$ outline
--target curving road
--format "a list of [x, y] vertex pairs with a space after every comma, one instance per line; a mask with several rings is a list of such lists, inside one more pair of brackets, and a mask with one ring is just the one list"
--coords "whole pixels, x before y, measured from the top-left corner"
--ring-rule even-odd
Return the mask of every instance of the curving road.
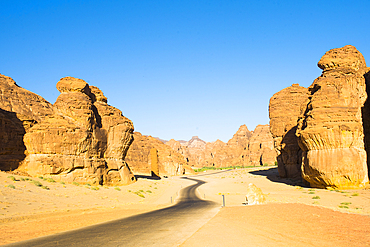
[[199, 199], [196, 194], [196, 189], [206, 182], [198, 179], [183, 177], [183, 179], [193, 180], [197, 183], [182, 189], [179, 196], [178, 201], [175, 205], [162, 209], [96, 225], [75, 230], [34, 239], [11, 244], [5, 246], [91, 246], [176, 246], [182, 243], [202, 226], [219, 211], [220, 205], [214, 202]]

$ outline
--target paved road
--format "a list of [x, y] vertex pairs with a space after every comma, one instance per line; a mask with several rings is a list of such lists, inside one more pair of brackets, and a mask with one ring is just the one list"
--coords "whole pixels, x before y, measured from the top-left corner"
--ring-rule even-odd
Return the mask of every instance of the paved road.
[[199, 179], [189, 178], [183, 178], [197, 182], [194, 184], [182, 189], [176, 204], [166, 208], [142, 214], [100, 224], [71, 231], [11, 244], [7, 246], [67, 246], [145, 246], [176, 246], [182, 243], [194, 233], [219, 211], [221, 204], [199, 199], [196, 194], [196, 189], [205, 182]]

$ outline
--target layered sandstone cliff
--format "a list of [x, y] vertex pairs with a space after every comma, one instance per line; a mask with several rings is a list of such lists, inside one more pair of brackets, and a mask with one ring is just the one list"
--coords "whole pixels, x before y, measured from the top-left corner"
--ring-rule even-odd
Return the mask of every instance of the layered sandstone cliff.
[[[33, 176], [47, 175], [59, 180], [70, 182], [74, 181], [83, 183], [102, 184], [124, 184], [131, 183], [135, 179], [124, 159], [128, 148], [132, 141], [133, 124], [129, 119], [125, 118], [119, 110], [107, 104], [107, 99], [97, 87], [91, 87], [83, 80], [71, 77], [62, 78], [57, 84], [57, 88], [61, 93], [56, 102], [52, 105], [39, 96], [19, 87], [8, 77], [0, 76], [0, 85], [2, 92], [0, 117], [6, 117], [2, 122], [1, 134], [3, 138], [7, 138], [7, 151], [0, 154], [1, 164], [8, 162], [10, 156], [14, 157], [11, 162], [11, 168], [16, 168]], [[8, 131], [10, 123], [12, 131]], [[11, 134], [15, 138], [8, 138]], [[5, 170], [9, 167], [1, 167]]]
[[145, 136], [138, 132], [134, 132], [134, 140], [127, 153], [126, 160], [130, 165], [130, 167], [135, 174], [144, 175], [151, 175], [151, 158], [150, 149], [157, 149], [159, 172], [159, 176], [166, 175], [172, 176], [175, 175], [192, 174], [193, 170], [188, 164], [187, 160], [178, 152], [179, 150], [174, 149], [153, 137], [149, 136]]
[[297, 84], [293, 84], [293, 85], [280, 91], [272, 96], [269, 105], [270, 129], [274, 141], [274, 145], [277, 155], [278, 170], [280, 177], [296, 178], [301, 176], [302, 151], [298, 143], [298, 137], [295, 135], [297, 127], [297, 122], [301, 112], [301, 108], [305, 108], [308, 102], [309, 92], [306, 88], [302, 87]]
[[302, 177], [314, 187], [327, 187], [348, 188], [361, 186], [368, 181], [367, 155], [365, 150], [362, 111], [367, 95], [364, 75], [368, 70], [363, 56], [354, 46], [346, 46], [341, 48], [329, 50], [317, 64], [323, 71], [321, 76], [317, 78], [309, 88], [310, 94], [308, 104], [299, 121], [297, 132], [300, 146], [303, 151]]

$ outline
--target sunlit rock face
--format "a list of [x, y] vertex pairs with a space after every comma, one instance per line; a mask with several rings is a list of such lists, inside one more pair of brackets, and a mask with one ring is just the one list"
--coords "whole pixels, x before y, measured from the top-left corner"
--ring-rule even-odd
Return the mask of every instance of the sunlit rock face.
[[26, 132], [30, 128], [37, 123], [40, 122], [48, 116], [53, 115], [53, 108], [51, 104], [38, 95], [18, 86], [12, 78], [0, 74], [0, 136], [1, 140], [0, 145], [0, 170], [7, 171], [16, 169], [25, 158], [27, 154], [23, 139]]
[[302, 151], [298, 143], [298, 137], [296, 136], [297, 122], [302, 110], [305, 109], [308, 102], [309, 92], [307, 88], [299, 86], [299, 84], [293, 84], [293, 85], [282, 90], [272, 96], [269, 105], [270, 129], [272, 135], [277, 156], [278, 169], [280, 177], [297, 178], [301, 176]]
[[126, 184], [136, 181], [124, 159], [128, 149], [132, 141], [133, 125], [131, 121], [123, 116], [121, 111], [107, 104], [107, 100], [99, 89], [95, 87], [91, 87], [83, 80], [71, 77], [62, 78], [57, 84], [57, 88], [61, 93], [53, 106], [41, 97], [18, 86], [11, 78], [0, 75], [0, 82], [1, 97], [0, 104], [0, 112], [1, 124], [0, 133], [4, 145], [0, 147], [0, 158], [1, 170], [16, 169], [20, 172], [25, 172], [32, 176], [51, 176], [56, 180], [71, 182], [98, 184]]
[[341, 48], [329, 50], [317, 64], [323, 71], [321, 76], [316, 79], [308, 89], [310, 93], [309, 100], [298, 122], [297, 134], [302, 151], [302, 177], [313, 186], [323, 188], [327, 187], [346, 188], [358, 187], [364, 185], [368, 180], [367, 155], [365, 150], [363, 121], [367, 121], [367, 116], [362, 119], [362, 111], [367, 98], [364, 74], [369, 70], [361, 53], [354, 46], [346, 46]]
[[276, 154], [273, 147], [273, 140], [268, 125], [258, 125], [253, 132], [249, 131], [246, 125], [242, 125], [229, 141], [225, 143], [220, 140], [216, 140], [215, 142], [205, 142], [195, 135], [190, 141], [181, 143], [174, 140], [171, 140], [165, 144], [177, 151], [181, 152], [190, 165], [198, 168], [203, 167], [216, 167], [251, 166], [274, 165], [276, 158]]
[[[173, 149], [169, 146], [151, 136], [145, 136], [138, 132], [134, 132], [134, 140], [127, 153], [126, 160], [129, 164], [134, 174], [150, 176], [151, 175], [152, 161], [150, 150], [154, 149], [157, 151], [158, 167], [160, 176], [168, 175], [168, 176], [188, 174], [194, 174], [193, 170], [188, 164], [188, 162], [184, 156], [178, 152], [181, 151], [175, 148]], [[175, 147], [180, 148], [181, 144], [173, 140], [169, 142]]]

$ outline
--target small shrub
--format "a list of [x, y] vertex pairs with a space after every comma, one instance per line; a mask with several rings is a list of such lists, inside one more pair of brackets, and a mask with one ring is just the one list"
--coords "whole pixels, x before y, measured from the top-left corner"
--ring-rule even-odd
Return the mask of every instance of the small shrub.
[[26, 181], [30, 181], [31, 179], [27, 177], [23, 179]]
[[37, 177], [40, 179], [45, 179], [41, 176]]
[[144, 198], [146, 197], [142, 194], [139, 194], [137, 195], [143, 198]]
[[350, 202], [342, 202], [341, 205], [349, 205], [353, 203]]
[[131, 190], [128, 190], [128, 192], [131, 192]]
[[88, 182], [86, 185], [87, 186], [91, 186]]
[[312, 199], [320, 199], [320, 197], [319, 196], [316, 196], [312, 197]]
[[316, 193], [312, 191], [307, 194], [314, 194]]
[[348, 209], [349, 207], [345, 205], [340, 205], [339, 208], [344, 208]]
[[46, 186], [42, 185], [41, 188], [48, 190], [51, 190]]
[[52, 178], [47, 178], [46, 181], [53, 183], [57, 182]]
[[359, 194], [357, 193], [355, 193], [350, 196], [359, 196]]
[[21, 181], [25, 181], [25, 179], [24, 178], [20, 178]]
[[32, 183], [37, 186], [39, 187], [43, 186], [42, 185], [39, 181], [33, 180], [32, 179]]
[[6, 186], [13, 189], [15, 189], [15, 186], [10, 184], [11, 185]]
[[72, 184], [78, 186], [79, 186], [81, 185], [77, 182], [73, 182]]
[[149, 190], [145, 191], [148, 193], [152, 193], [153, 192]]
[[113, 188], [118, 191], [120, 191], [122, 190], [118, 187]]
[[309, 189], [309, 191], [315, 191], [315, 189]]
[[143, 190], [139, 190], [139, 192], [145, 192]]
[[99, 190], [99, 187], [98, 187], [94, 186], [96, 187], [91, 187], [91, 190], [97, 190], [95, 191]]
[[154, 187], [154, 189], [157, 189], [157, 187]]
[[17, 181], [17, 179], [13, 176], [9, 176], [7, 177], [13, 181]]
[[62, 181], [60, 183], [64, 185], [66, 183]]

